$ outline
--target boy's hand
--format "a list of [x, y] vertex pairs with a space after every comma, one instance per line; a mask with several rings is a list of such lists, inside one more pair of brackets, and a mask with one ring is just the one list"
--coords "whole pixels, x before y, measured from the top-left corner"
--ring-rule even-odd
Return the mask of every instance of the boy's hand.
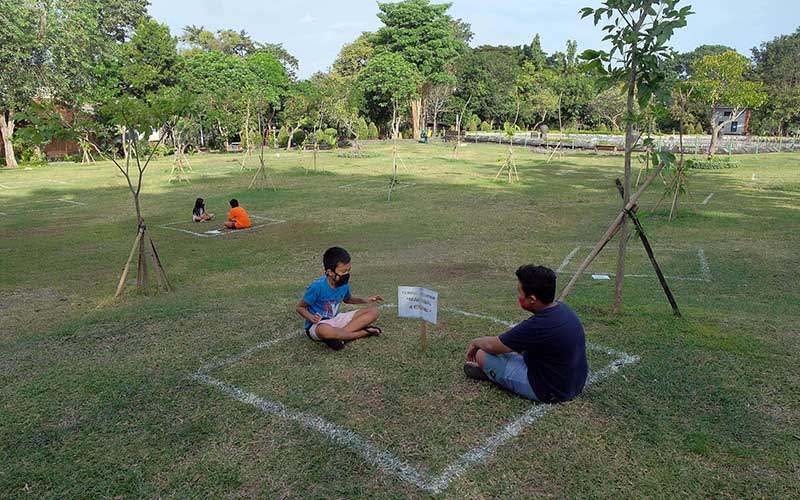
[[474, 362], [476, 361], [475, 357], [477, 352], [479, 349], [474, 340], [469, 345], [467, 349], [467, 361]]
[[370, 303], [381, 302], [385, 300], [379, 295], [374, 295], [372, 296], [371, 296], [366, 300]]
[[323, 317], [318, 313], [313, 316], [312, 320], [311, 320], [313, 324], [316, 324], [323, 320]]

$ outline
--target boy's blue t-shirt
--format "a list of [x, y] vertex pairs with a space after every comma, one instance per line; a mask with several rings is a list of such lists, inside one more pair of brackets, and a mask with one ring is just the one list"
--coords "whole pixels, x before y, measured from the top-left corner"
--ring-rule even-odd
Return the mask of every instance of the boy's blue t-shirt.
[[[350, 298], [351, 294], [349, 284], [344, 285], [333, 289], [329, 284], [325, 275], [310, 284], [303, 297], [303, 301], [308, 305], [308, 311], [312, 314], [319, 314], [325, 319], [330, 319], [336, 316], [339, 312], [342, 301]], [[306, 319], [305, 328], [309, 329], [313, 323]]]
[[500, 336], [500, 341], [506, 346], [514, 351], [522, 354], [528, 370], [528, 380], [540, 401], [549, 403], [566, 401], [580, 394], [584, 387], [588, 372], [588, 367], [584, 329], [578, 317], [566, 304], [559, 303], [556, 306], [537, 313]]

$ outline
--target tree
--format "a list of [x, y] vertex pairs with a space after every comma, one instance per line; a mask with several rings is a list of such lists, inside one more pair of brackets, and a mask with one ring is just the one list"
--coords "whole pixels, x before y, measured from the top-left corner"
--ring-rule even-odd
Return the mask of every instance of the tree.
[[509, 47], [500, 47], [482, 46], [466, 52], [455, 61], [455, 73], [458, 81], [456, 95], [464, 101], [470, 99], [470, 107], [479, 116], [481, 120], [502, 122], [513, 118], [516, 111], [515, 86], [520, 70], [520, 61], [519, 56], [515, 50]]
[[355, 78], [368, 63], [372, 57], [375, 50], [371, 40], [372, 35], [368, 33], [364, 33], [351, 43], [344, 45], [340, 51], [333, 65], [333, 72], [343, 77], [350, 78]]
[[238, 31], [228, 29], [218, 30], [216, 34], [200, 26], [191, 25], [184, 27], [184, 34], [180, 37], [180, 41], [186, 44], [190, 47], [189, 53], [196, 52], [218, 52], [229, 55], [234, 55], [243, 58], [258, 53], [264, 53], [269, 54], [276, 58], [284, 67], [288, 76], [293, 79], [299, 65], [299, 61], [280, 44], [255, 42], [244, 30]]
[[388, 109], [391, 115], [391, 124], [392, 138], [396, 139], [399, 135], [399, 130], [403, 115], [402, 111], [406, 103], [418, 96], [418, 91], [422, 78], [415, 66], [405, 60], [399, 53], [384, 52], [373, 57], [359, 76], [359, 85], [367, 100], [380, 109]]
[[438, 121], [439, 117], [445, 109], [454, 92], [453, 84], [449, 81], [429, 85], [424, 89], [425, 95], [424, 102], [426, 107], [425, 114], [433, 119], [433, 133], [434, 137], [438, 136]]
[[111, 47], [124, 39], [135, 20], [146, 14], [146, 0], [95, 0], [91, 2], [75, 2], [67, 0], [53, 0], [46, 2], [27, 0], [0, 0], [0, 98], [0, 134], [3, 140], [7, 167], [17, 167], [13, 144], [16, 121], [15, 115], [31, 105], [34, 98], [46, 96], [70, 103], [78, 101], [84, 90], [93, 86], [95, 77], [94, 64], [105, 57]]
[[[583, 18], [592, 16], [595, 26], [605, 17], [611, 22], [602, 28], [607, 33], [605, 40], [611, 41], [612, 49], [608, 51], [586, 50], [581, 57], [588, 62], [587, 69], [608, 75], [611, 79], [624, 82], [626, 93], [626, 130], [623, 193], [623, 208], [629, 203], [631, 194], [631, 160], [634, 146], [637, 141], [634, 130], [636, 118], [635, 113], [635, 104], [637, 100], [640, 107], [645, 108], [664, 80], [662, 61], [668, 57], [671, 51], [666, 44], [676, 30], [685, 26], [687, 17], [692, 14], [690, 5], [676, 9], [680, 0], [604, 0], [603, 7], [595, 8], [587, 7], [581, 10]], [[620, 232], [620, 240], [615, 285], [613, 311], [618, 312], [621, 307], [628, 233], [627, 228], [627, 218], [623, 216]]]
[[290, 87], [286, 94], [281, 115], [284, 123], [286, 124], [288, 133], [287, 151], [291, 151], [295, 135], [305, 126], [318, 127], [318, 123], [321, 103], [321, 97], [319, 94], [319, 87], [317, 87], [310, 81], [302, 81], [294, 84]]
[[790, 124], [800, 125], [800, 27], [795, 33], [788, 35], [781, 35], [768, 42], [763, 43], [760, 47], [752, 50], [755, 63], [755, 73], [764, 86], [769, 97], [766, 108], [767, 114], [775, 124], [779, 135], [783, 135], [788, 129]]
[[359, 139], [367, 139], [369, 134], [369, 129], [365, 119], [359, 115], [365, 96], [357, 83], [356, 77], [345, 77], [333, 71], [327, 78], [327, 83], [330, 87], [330, 101], [329, 112], [331, 119], [345, 129], [353, 138], [353, 149], [360, 149]]
[[534, 66], [535, 69], [542, 70], [546, 68], [547, 60], [547, 54], [542, 49], [540, 35], [537, 33], [534, 37], [530, 45], [523, 48], [523, 52], [527, 61]]
[[591, 111], [610, 125], [612, 131], [616, 131], [620, 130], [620, 120], [625, 112], [626, 101], [625, 100], [625, 89], [620, 85], [613, 85], [596, 95], [590, 104]]
[[702, 45], [689, 52], [680, 54], [675, 57], [675, 61], [674, 68], [681, 80], [685, 80], [691, 77], [694, 72], [694, 67], [697, 62], [704, 57], [710, 55], [720, 55], [728, 51], [734, 50], [733, 48], [723, 45]]
[[379, 3], [379, 19], [385, 24], [372, 37], [377, 53], [393, 53], [401, 56], [407, 62], [413, 65], [421, 76], [420, 86], [413, 95], [413, 99], [409, 102], [414, 138], [419, 139], [421, 135], [423, 105], [422, 100], [424, 93], [422, 86], [449, 82], [454, 83], [452, 75], [447, 71], [447, 65], [467, 47], [463, 40], [464, 36], [457, 37], [452, 18], [446, 13], [452, 4], [431, 4], [429, 0], [406, 0], [396, 3]]
[[[761, 83], [746, 80], [745, 73], [751, 69], [750, 60], [734, 51], [728, 51], [720, 55], [712, 55], [706, 56], [696, 62], [694, 75], [691, 81], [696, 90], [695, 95], [707, 106], [707, 115], [711, 128], [712, 134], [708, 152], [709, 158], [715, 154], [719, 137], [723, 129], [741, 116], [748, 108], [755, 109], [763, 105], [767, 98]], [[731, 107], [731, 115], [715, 124], [715, 112], [719, 106]]]
[[554, 75], [548, 69], [537, 70], [533, 63], [526, 62], [517, 80], [516, 87], [520, 102], [521, 113], [525, 122], [532, 125], [532, 129], [536, 130], [547, 120], [548, 114], [555, 112], [558, 108], [559, 98], [552, 89], [552, 82]]
[[253, 75], [242, 58], [217, 52], [202, 52], [186, 56], [183, 79], [186, 90], [195, 97], [199, 111], [203, 114], [199, 117], [209, 129], [215, 130], [220, 140], [227, 148], [232, 131], [238, 130], [241, 123], [238, 115], [245, 102], [245, 90], [250, 86]]

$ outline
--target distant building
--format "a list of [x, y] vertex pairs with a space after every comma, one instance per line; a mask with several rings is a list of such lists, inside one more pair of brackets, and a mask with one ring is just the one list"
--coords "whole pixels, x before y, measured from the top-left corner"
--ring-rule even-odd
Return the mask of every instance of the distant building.
[[[748, 131], [751, 114], [751, 110], [745, 109], [730, 123], [723, 128], [721, 132], [722, 135], [747, 135]], [[735, 111], [733, 108], [721, 106], [714, 109], [714, 122], [719, 125], [726, 121], [730, 120]]]
[[[76, 141], [70, 140], [56, 139], [44, 145], [42, 150], [48, 159], [58, 159], [70, 155], [78, 155], [82, 153], [80, 146]], [[57, 105], [56, 108], [65, 122], [72, 122], [75, 112], [69, 109]], [[26, 124], [24, 120], [16, 123], [16, 129], [23, 128]], [[3, 143], [0, 140], [0, 157], [4, 156], [5, 152]], [[16, 155], [20, 155], [23, 149], [14, 147]]]

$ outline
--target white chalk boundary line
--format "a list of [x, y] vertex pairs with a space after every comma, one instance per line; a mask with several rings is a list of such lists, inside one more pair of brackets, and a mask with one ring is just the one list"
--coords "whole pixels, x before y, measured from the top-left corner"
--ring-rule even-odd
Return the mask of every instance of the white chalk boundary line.
[[[54, 199], [45, 199], [34, 202], [8, 205], [3, 205], [4, 208], [20, 209], [24, 209], [25, 213], [45, 211], [55, 210], [65, 208], [74, 208], [80, 206], [88, 206], [88, 204], [66, 199], [56, 198]], [[35, 206], [45, 203], [49, 203], [51, 202], [57, 202], [66, 203], [66, 206], [61, 205], [57, 205], [34, 208], [24, 208], [27, 207]]]
[[241, 233], [255, 230], [263, 227], [286, 223], [286, 220], [272, 218], [251, 214], [250, 218], [264, 221], [268, 221], [263, 224], [254, 225], [249, 228], [244, 229], [232, 230], [229, 232], [222, 232], [210, 234], [205, 232], [201, 233], [180, 228], [172, 227], [176, 224], [181, 224], [185, 221], [179, 221], [157, 226], [161, 228], [181, 232], [198, 237], [215, 237]]
[[38, 185], [49, 183], [54, 183], [64, 185], [69, 185], [69, 183], [67, 182], [50, 179], [30, 179], [32, 180], [16, 181], [12, 181], [8, 183], [13, 185], [0, 184], [0, 188], [9, 190], [18, 189], [23, 189], [27, 187], [32, 187]]
[[711, 199], [715, 194], [716, 193], [712, 193], [708, 195], [701, 204], [703, 205], [707, 205]]
[[[677, 281], [700, 282], [708, 282], [712, 281], [712, 277], [709, 265], [706, 259], [703, 247], [697, 250], [701, 277], [683, 276], [664, 276], [668, 279]], [[594, 248], [593, 246], [583, 245], [579, 245], [572, 250], [564, 259], [559, 267], [554, 271], [558, 274], [574, 274], [574, 271], [568, 271], [566, 268], [578, 252], [582, 249]], [[657, 276], [654, 274], [625, 274], [625, 278], [654, 278]], [[594, 274], [601, 274], [613, 277], [617, 274], [613, 272], [605, 272], [591, 271], [587, 269], [583, 275]], [[670, 248], [660, 248], [659, 251], [672, 253], [685, 252], [687, 250], [682, 250]]]
[[[209, 371], [236, 363], [263, 349], [268, 348], [288, 339], [301, 335], [300, 333], [293, 333], [282, 337], [265, 341], [235, 355], [207, 363], [189, 378], [215, 388], [235, 400], [252, 406], [267, 414], [274, 415], [282, 419], [297, 423], [308, 429], [318, 432], [329, 439], [361, 455], [364, 460], [381, 470], [395, 475], [418, 488], [437, 495], [448, 488], [450, 483], [475, 465], [485, 462], [505, 443], [520, 435], [525, 428], [531, 425], [557, 405], [547, 404], [534, 404], [526, 411], [508, 423], [481, 444], [469, 450], [452, 462], [438, 475], [423, 468], [416, 468], [388, 451], [380, 449], [371, 441], [352, 431], [311, 413], [293, 410], [276, 401], [268, 400], [207, 375]], [[593, 343], [587, 343], [587, 349], [604, 353], [617, 358], [603, 369], [590, 373], [587, 379], [586, 387], [603, 380], [618, 372], [622, 367], [639, 362], [640, 358]], [[507, 327], [513, 323], [489, 316], [469, 312], [453, 308], [444, 308], [451, 313], [490, 320]], [[384, 308], [397, 307], [393, 304], [385, 304]]]
[[365, 181], [361, 181], [353, 183], [341, 185], [336, 188], [340, 189], [345, 189], [350, 188], [356, 186], [379, 182], [381, 181], [375, 180], [363, 180]]

